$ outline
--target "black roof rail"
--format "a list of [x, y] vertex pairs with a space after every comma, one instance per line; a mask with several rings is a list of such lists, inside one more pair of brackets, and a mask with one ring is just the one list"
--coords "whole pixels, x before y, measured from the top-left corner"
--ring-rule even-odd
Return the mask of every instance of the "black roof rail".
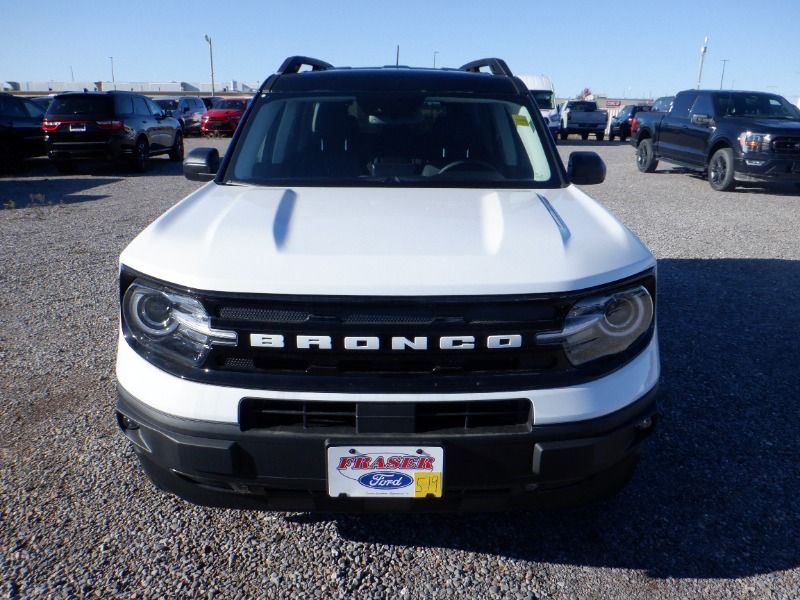
[[282, 63], [277, 72], [278, 75], [293, 73], [298, 73], [302, 66], [310, 66], [313, 71], [320, 71], [334, 68], [333, 65], [321, 60], [309, 57], [301, 56], [290, 56]]
[[493, 75], [512, 77], [513, 75], [510, 69], [504, 60], [497, 58], [485, 58], [470, 62], [460, 67], [460, 70], [471, 72], [480, 72], [481, 67], [489, 67]]

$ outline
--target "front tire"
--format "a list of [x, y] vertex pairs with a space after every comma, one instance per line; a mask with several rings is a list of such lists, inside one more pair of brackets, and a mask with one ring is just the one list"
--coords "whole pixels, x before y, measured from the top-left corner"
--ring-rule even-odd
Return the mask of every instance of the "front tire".
[[615, 136], [612, 130], [609, 130], [609, 134], [608, 139], [613, 142], [615, 138]]
[[135, 172], [142, 173], [146, 171], [149, 164], [149, 145], [146, 139], [142, 138], [137, 140], [132, 161], [132, 167]]
[[734, 189], [736, 183], [734, 177], [734, 163], [733, 150], [730, 148], [720, 148], [713, 154], [708, 166], [708, 180], [711, 187], [717, 191], [730, 191]]
[[561, 130], [560, 135], [561, 140], [567, 140], [568, 137], [568, 133], [566, 131], [562, 131]]
[[597, 136], [596, 137], [597, 141], [603, 141], [604, 137], [604, 133], [599, 133], [595, 135]]
[[655, 156], [652, 140], [648, 138], [640, 142], [637, 148], [636, 154], [637, 166], [640, 172], [651, 173], [655, 171], [658, 161]]
[[169, 152], [169, 159], [174, 162], [182, 161], [184, 157], [184, 147], [183, 136], [180, 131], [177, 131], [175, 135], [175, 141], [172, 147]]
[[588, 140], [588, 133], [582, 133], [581, 135], [581, 139], [584, 140]]

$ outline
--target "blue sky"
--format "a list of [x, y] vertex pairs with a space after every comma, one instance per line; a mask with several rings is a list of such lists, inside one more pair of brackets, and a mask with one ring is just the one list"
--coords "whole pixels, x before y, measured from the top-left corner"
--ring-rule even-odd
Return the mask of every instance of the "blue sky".
[[3, 43], [0, 52], [0, 81], [69, 81], [71, 66], [76, 81], [110, 80], [113, 55], [116, 81], [210, 81], [208, 49], [203, 34], [213, 37], [216, 82], [235, 80], [251, 83], [263, 80], [289, 54], [316, 56], [336, 65], [356, 66], [394, 64], [396, 44], [400, 45], [400, 64], [431, 67], [435, 50], [438, 66], [458, 66], [477, 57], [497, 56], [505, 59], [516, 74], [547, 74], [552, 78], [559, 96], [573, 96], [585, 87], [612, 97], [657, 97], [696, 85], [700, 49], [705, 35], [710, 37], [703, 75], [703, 87], [719, 88], [725, 58], [725, 87], [778, 92], [795, 102], [800, 94], [800, 0], [600, 1], [486, 1], [416, 0], [256, 1], [216, 0], [110, 2], [47, 0], [7, 2], [3, 8]]

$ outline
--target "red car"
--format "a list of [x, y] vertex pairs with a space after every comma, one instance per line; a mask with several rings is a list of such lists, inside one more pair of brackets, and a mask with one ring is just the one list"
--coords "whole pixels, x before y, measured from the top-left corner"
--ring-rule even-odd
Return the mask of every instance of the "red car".
[[236, 128], [243, 113], [249, 102], [249, 98], [227, 98], [218, 101], [213, 108], [202, 114], [200, 129], [202, 133], [207, 135], [214, 134], [225, 134], [232, 135]]

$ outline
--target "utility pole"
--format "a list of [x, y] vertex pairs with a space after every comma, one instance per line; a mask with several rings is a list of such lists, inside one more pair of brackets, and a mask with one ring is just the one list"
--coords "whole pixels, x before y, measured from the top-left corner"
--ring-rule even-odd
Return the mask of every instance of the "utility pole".
[[696, 87], [699, 89], [701, 85], [703, 67], [705, 56], [707, 52], [708, 48], [708, 36], [705, 36], [703, 45], [700, 50], [700, 62], [698, 78]]
[[728, 59], [721, 59], [722, 64], [723, 62], [722, 73], [720, 83], [720, 90], [723, 89], [723, 84], [725, 72], [726, 63], [730, 60]]
[[205, 36], [205, 41], [209, 44], [210, 62], [211, 74], [212, 96], [216, 95], [215, 94], [215, 81], [214, 77], [213, 54], [213, 50], [212, 39], [207, 33]]
[[115, 90], [116, 90], [115, 78], [114, 69], [114, 60], [112, 55], [110, 58], [111, 67], [112, 81], [112, 83]]
[[396, 48], [396, 66], [399, 66], [399, 56], [400, 48], [399, 43]]
[[436, 66], [436, 57], [439, 53], [439, 51], [434, 51], [433, 54], [433, 67], [435, 70]]
[[74, 73], [72, 65], [70, 65], [71, 81], [74, 82]]

